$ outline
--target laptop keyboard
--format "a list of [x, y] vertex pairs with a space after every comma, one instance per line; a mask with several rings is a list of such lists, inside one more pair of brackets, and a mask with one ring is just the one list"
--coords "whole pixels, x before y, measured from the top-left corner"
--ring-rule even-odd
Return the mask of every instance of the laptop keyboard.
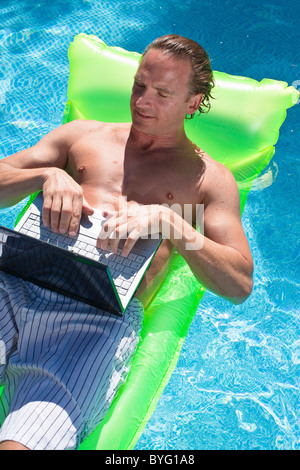
[[121, 256], [120, 252], [114, 253], [98, 249], [95, 245], [95, 239], [82, 234], [80, 234], [80, 240], [71, 238], [62, 234], [57, 234], [42, 225], [41, 218], [38, 214], [30, 214], [23, 226], [19, 231], [24, 234], [41, 240], [56, 246], [72, 252], [100, 262], [108, 266], [116, 287], [120, 296], [124, 296], [129, 288], [133, 279], [145, 260], [144, 256], [139, 254], [131, 253], [126, 257]]

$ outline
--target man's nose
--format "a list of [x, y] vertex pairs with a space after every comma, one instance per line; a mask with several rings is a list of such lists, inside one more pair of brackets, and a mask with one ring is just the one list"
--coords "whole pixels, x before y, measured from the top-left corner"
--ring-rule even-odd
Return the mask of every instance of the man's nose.
[[136, 102], [136, 105], [141, 108], [143, 107], [147, 107], [151, 106], [152, 99], [151, 92], [148, 90], [143, 90]]

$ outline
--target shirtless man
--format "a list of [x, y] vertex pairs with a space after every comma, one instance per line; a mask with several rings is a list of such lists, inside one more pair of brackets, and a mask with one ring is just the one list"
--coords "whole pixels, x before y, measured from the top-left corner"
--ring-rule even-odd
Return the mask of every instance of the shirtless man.
[[[156, 40], [146, 50], [135, 76], [131, 99], [132, 124], [113, 124], [79, 120], [66, 124], [51, 132], [32, 148], [20, 152], [1, 161], [0, 201], [2, 207], [12, 205], [31, 193], [42, 189], [44, 197], [43, 222], [54, 231], [73, 235], [77, 232], [82, 211], [90, 216], [94, 208], [101, 209], [107, 214], [107, 221], [100, 234], [97, 242], [100, 248], [117, 250], [119, 238], [126, 237], [122, 255], [127, 256], [138, 237], [151, 233], [151, 228], [157, 224], [165, 237], [137, 293], [137, 297], [146, 305], [154, 294], [166, 272], [172, 246], [185, 258], [195, 276], [206, 288], [236, 304], [244, 301], [251, 294], [253, 263], [247, 240], [241, 224], [238, 188], [230, 171], [214, 160], [190, 141], [184, 132], [184, 120], [187, 115], [193, 115], [208, 98], [212, 84], [210, 65], [205, 51], [193, 41], [171, 35]], [[188, 204], [192, 206], [195, 220], [197, 204], [204, 204], [204, 234], [197, 231], [178, 213], [171, 209], [174, 204], [181, 206]], [[202, 55], [202, 78], [198, 79], [194, 57]], [[16, 443], [5, 440], [0, 446], [12, 448]], [[134, 211], [127, 211], [136, 202], [139, 208]], [[194, 82], [202, 83], [202, 88], [194, 89]], [[188, 243], [193, 243], [196, 249], [187, 249]], [[206, 68], [206, 84], [203, 77]]]

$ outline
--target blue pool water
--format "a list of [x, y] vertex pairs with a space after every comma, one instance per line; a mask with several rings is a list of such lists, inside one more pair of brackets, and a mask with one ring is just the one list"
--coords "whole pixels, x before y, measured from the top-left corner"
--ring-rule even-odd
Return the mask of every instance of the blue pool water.
[[[299, 104], [288, 110], [287, 118], [281, 130], [275, 156], [251, 191], [243, 217], [243, 221], [255, 262], [255, 283], [253, 293], [243, 305], [235, 307], [209, 293], [205, 294], [191, 327], [176, 369], [135, 449], [299, 449], [299, 388], [300, 341], [299, 332], [299, 245], [298, 241], [299, 205]], [[292, 0], [247, 1], [219, 0], [133, 0], [104, 1], [90, 0], [10, 0], [0, 0], [0, 158], [5, 157], [33, 144], [49, 131], [61, 124], [67, 89], [68, 71], [67, 49], [74, 36], [80, 32], [96, 34], [109, 44], [140, 52], [157, 36], [172, 32], [188, 36], [202, 44], [210, 55], [214, 69], [261, 80], [265, 77], [281, 80], [300, 88], [299, 2]], [[0, 212], [0, 223], [11, 228], [21, 205]]]

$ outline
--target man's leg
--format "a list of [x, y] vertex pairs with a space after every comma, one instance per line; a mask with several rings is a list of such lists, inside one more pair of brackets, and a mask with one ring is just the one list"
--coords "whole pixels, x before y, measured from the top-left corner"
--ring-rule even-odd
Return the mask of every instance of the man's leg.
[[[7, 355], [10, 355], [16, 347], [17, 333], [13, 316], [13, 308], [10, 300], [10, 296], [6, 288], [6, 275], [1, 272], [0, 281], [0, 386], [4, 383], [6, 368]], [[0, 450], [29, 450], [29, 449], [15, 441], [7, 441], [9, 440], [0, 442]], [[0, 428], [7, 411], [7, 403], [3, 400], [4, 393], [0, 394]], [[15, 292], [19, 292], [17, 288]], [[13, 279], [11, 276], [9, 279]]]
[[[92, 432], [105, 415], [115, 395], [127, 376], [138, 341], [143, 317], [142, 305], [134, 298], [123, 317], [116, 317], [96, 309], [38, 287], [31, 288], [38, 291], [39, 297], [34, 298], [29, 307], [22, 307], [22, 316], [19, 327], [19, 353], [11, 356], [7, 374], [6, 393], [10, 402], [9, 412], [0, 430], [0, 449], [14, 450], [19, 442], [31, 450], [48, 450], [75, 449], [84, 438]], [[36, 338], [42, 339], [36, 343]]]
[[2, 441], [0, 444], [0, 450], [29, 450], [27, 447], [22, 445], [17, 442], [13, 441], [8, 441]]
[[[73, 449], [94, 429], [105, 415], [117, 391], [124, 381], [128, 374], [132, 358], [138, 342], [143, 316], [142, 305], [134, 298], [123, 317], [116, 317], [76, 301], [13, 277], [4, 275], [0, 281], [0, 321], [0, 331], [9, 361], [0, 367], [0, 383], [5, 384], [5, 392], [0, 401], [0, 427], [0, 449], [15, 450], [20, 449]], [[12, 325], [6, 323], [10, 318]]]

